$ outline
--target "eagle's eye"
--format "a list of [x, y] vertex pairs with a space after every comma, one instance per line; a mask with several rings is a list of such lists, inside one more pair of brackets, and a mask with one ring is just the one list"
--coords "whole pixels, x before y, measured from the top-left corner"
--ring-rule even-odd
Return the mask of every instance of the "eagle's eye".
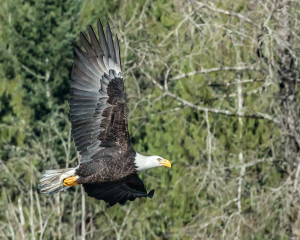
[[161, 158], [157, 158], [157, 159], [160, 163], [161, 159]]

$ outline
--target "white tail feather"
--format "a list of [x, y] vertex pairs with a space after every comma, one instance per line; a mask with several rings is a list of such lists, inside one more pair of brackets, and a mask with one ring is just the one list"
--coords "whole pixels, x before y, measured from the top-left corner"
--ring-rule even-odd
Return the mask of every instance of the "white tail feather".
[[41, 176], [39, 187], [41, 192], [51, 195], [52, 195], [60, 191], [62, 191], [70, 187], [64, 185], [63, 181], [64, 179], [75, 175], [75, 172], [76, 168], [69, 168], [67, 169], [47, 170], [43, 173], [42, 178]]

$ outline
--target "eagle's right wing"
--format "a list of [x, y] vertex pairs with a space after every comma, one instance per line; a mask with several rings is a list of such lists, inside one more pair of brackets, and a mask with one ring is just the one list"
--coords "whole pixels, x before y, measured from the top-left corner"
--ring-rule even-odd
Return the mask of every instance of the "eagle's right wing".
[[105, 37], [101, 23], [98, 19], [97, 28], [98, 26], [99, 42], [91, 26], [88, 27], [91, 44], [81, 32], [81, 40], [86, 52], [75, 46], [74, 49], [74, 63], [71, 77], [70, 86], [71, 90], [69, 103], [70, 107], [70, 119], [72, 127], [72, 134], [77, 150], [81, 156], [81, 162], [90, 161], [95, 154], [105, 147], [118, 146], [126, 150], [130, 144], [129, 139], [128, 126], [126, 116], [126, 97], [121, 68], [119, 44], [117, 35], [114, 42], [108, 22], [106, 30], [107, 40]]

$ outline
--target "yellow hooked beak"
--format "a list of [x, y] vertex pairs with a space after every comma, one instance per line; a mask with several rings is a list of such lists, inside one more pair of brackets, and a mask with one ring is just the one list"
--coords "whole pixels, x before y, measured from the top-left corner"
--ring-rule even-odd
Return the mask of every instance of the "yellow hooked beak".
[[169, 160], [165, 159], [164, 160], [164, 161], [160, 163], [160, 164], [169, 168], [171, 168], [171, 162]]

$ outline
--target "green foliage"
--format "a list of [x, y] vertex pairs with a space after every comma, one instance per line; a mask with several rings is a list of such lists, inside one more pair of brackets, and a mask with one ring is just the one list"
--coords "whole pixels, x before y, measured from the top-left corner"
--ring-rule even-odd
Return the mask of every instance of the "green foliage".
[[25, 136], [25, 128], [29, 123], [39, 119], [45, 120], [56, 104], [61, 105], [67, 100], [68, 94], [68, 82], [72, 60], [72, 44], [75, 36], [72, 31], [74, 27], [75, 13], [79, 11], [80, 1], [49, 1], [45, 0], [39, 1], [27, 1], [15, 0], [13, 1], [4, 1], [0, 16], [2, 21], [1, 28], [0, 63], [1, 89], [0, 93], [1, 101], [0, 117], [3, 124], [0, 131], [1, 142], [22, 144]]
[[[258, 113], [275, 114], [278, 107], [278, 89], [272, 70], [257, 57], [257, 36], [260, 30], [256, 21], [268, 24], [273, 29], [276, 20], [267, 18], [266, 9], [241, 0], [235, 1], [214, 1], [215, 5], [199, 6], [197, 2], [176, 1], [166, 0], [162, 1], [54, 0], [31, 1], [27, 0], [4, 0], [0, 12], [0, 170], [0, 238], [17, 239], [80, 239], [82, 232], [82, 204], [85, 203], [85, 222], [87, 239], [235, 239], [284, 239], [291, 235], [291, 225], [296, 222], [290, 198], [290, 192], [286, 183], [289, 178], [283, 162], [282, 139], [281, 132], [274, 123], [265, 119], [241, 118], [234, 116], [238, 111], [238, 80], [250, 81], [242, 84], [242, 111], [250, 115]], [[104, 203], [83, 195], [79, 188], [72, 188], [67, 192], [51, 197], [38, 193], [38, 180], [45, 169], [73, 167], [79, 163], [71, 136], [67, 104], [74, 43], [79, 44], [79, 31], [85, 31], [87, 25], [92, 24], [94, 28], [97, 17], [104, 23], [109, 19], [113, 32], [117, 33], [120, 40], [122, 63], [128, 102], [128, 116], [131, 141], [136, 151], [147, 154], [164, 156], [172, 161], [172, 169], [155, 169], [139, 174], [148, 189], [155, 189], [154, 199], [140, 199], [122, 206], [106, 208]], [[212, 111], [207, 112], [196, 110], [198, 106], [214, 110], [226, 110], [234, 114], [230, 116]], [[273, 54], [272, 43], [265, 45], [265, 51]], [[168, 92], [176, 95], [177, 99], [163, 91], [167, 83]], [[212, 10], [216, 7], [236, 14]], [[255, 20], [255, 24], [245, 21], [245, 17]], [[194, 107], [185, 104], [181, 99], [190, 102]], [[230, 71], [225, 67], [237, 67]]]

